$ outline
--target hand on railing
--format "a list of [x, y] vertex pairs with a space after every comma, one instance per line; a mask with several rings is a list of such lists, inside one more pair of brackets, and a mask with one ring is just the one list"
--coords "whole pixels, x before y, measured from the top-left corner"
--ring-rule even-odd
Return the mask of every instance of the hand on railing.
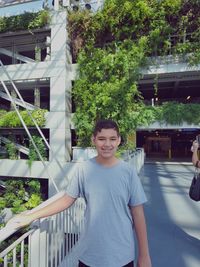
[[2, 242], [21, 228], [26, 226], [32, 223], [33, 219], [31, 214], [28, 214], [29, 211], [27, 211], [25, 212], [15, 216], [9, 220], [5, 226], [5, 227], [0, 230], [0, 242]]
[[26, 212], [21, 213], [17, 215], [12, 218], [7, 222], [6, 227], [14, 229], [18, 230], [16, 229], [18, 229], [26, 226], [31, 224], [33, 221], [34, 220], [29, 212], [26, 211]]

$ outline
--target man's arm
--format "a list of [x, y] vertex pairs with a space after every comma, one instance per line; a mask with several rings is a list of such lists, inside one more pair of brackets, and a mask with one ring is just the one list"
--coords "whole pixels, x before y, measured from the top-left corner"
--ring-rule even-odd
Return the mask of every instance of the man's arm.
[[131, 213], [134, 223], [135, 230], [137, 238], [139, 250], [137, 267], [151, 267], [151, 260], [150, 258], [148, 245], [147, 234], [145, 218], [142, 204], [137, 206], [133, 207], [129, 207], [131, 208]]
[[13, 218], [7, 223], [7, 226], [11, 226], [11, 225], [15, 228], [20, 228], [25, 226], [31, 224], [34, 220], [50, 216], [60, 212], [68, 208], [75, 202], [76, 198], [73, 198], [65, 193], [66, 194], [64, 194], [57, 198], [56, 197], [52, 197], [52, 201], [51, 199], [47, 200], [47, 204], [45, 206], [45, 202], [41, 205], [42, 207], [37, 208], [27, 212], [17, 215]]
[[193, 165], [199, 168], [200, 168], [200, 162], [198, 156], [198, 150], [199, 146], [197, 141], [196, 140], [193, 142], [192, 149], [192, 153], [193, 151], [192, 157], [192, 161]]

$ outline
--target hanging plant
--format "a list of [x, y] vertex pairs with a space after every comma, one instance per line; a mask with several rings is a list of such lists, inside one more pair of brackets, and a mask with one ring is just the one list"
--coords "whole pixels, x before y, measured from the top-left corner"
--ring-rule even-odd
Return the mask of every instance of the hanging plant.
[[[43, 139], [39, 136], [32, 136], [32, 138], [40, 153], [44, 161], [47, 160], [47, 154], [45, 145]], [[30, 169], [34, 160], [35, 161], [40, 160], [39, 155], [38, 156], [37, 152], [34, 147], [32, 142], [30, 140], [29, 151], [28, 159], [27, 163], [29, 167]]]
[[16, 146], [15, 146], [13, 138], [11, 138], [11, 140], [5, 145], [6, 149], [6, 150], [8, 153], [8, 155], [9, 159], [14, 160], [18, 159], [17, 150]]

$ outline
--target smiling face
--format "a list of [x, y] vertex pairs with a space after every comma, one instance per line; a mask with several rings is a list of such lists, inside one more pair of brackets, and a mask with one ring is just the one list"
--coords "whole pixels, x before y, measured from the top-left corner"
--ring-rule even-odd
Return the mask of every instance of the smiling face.
[[98, 154], [97, 158], [101, 161], [111, 161], [115, 159], [115, 153], [121, 141], [121, 139], [116, 130], [114, 129], [101, 129], [101, 131], [98, 131], [95, 136], [92, 137], [92, 141], [96, 148]]

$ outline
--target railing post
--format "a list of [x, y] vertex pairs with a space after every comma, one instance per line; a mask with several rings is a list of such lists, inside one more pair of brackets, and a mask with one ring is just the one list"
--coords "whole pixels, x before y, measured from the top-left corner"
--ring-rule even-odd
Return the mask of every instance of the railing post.
[[48, 267], [48, 248], [49, 250], [48, 243], [48, 229], [49, 221], [48, 219], [44, 219], [40, 221], [39, 220], [34, 223], [32, 227], [36, 227], [35, 231], [30, 235], [29, 240], [29, 262], [28, 267]]
[[40, 228], [38, 228], [38, 222], [34, 223], [34, 226], [37, 225], [37, 229], [29, 236], [29, 253], [28, 267], [36, 267], [36, 266], [40, 267]]
[[40, 256], [40, 260], [39, 264], [41, 264], [37, 267], [48, 267], [49, 257], [49, 248], [48, 235], [49, 223], [49, 219], [44, 219], [40, 221]]

